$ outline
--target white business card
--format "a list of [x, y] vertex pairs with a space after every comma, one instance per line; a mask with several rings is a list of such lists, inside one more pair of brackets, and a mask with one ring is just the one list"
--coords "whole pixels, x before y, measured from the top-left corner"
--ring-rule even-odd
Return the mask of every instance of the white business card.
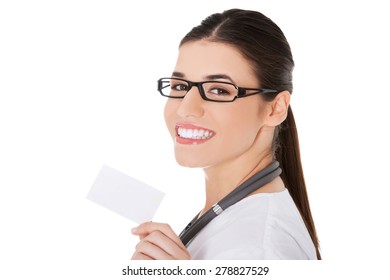
[[103, 165], [94, 182], [87, 196], [88, 199], [137, 223], [142, 223], [147, 221], [151, 221], [161, 202], [165, 194], [162, 192], [140, 181], [117, 170], [106, 165]]

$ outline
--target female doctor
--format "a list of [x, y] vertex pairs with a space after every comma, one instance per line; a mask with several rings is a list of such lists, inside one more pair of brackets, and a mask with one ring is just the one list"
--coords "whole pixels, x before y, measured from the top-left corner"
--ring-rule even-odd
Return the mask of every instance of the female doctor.
[[293, 89], [292, 82], [293, 59], [289, 45], [284, 35], [277, 25], [259, 12], [235, 9], [208, 16], [199, 26], [192, 29], [181, 41], [176, 65], [171, 77], [159, 79], [159, 93], [167, 98], [164, 114], [167, 127], [173, 139], [176, 160], [182, 166], [203, 168], [205, 174], [206, 198], [204, 207], [191, 223], [193, 223], [212, 210], [213, 206], [250, 178], [275, 163], [279, 163], [282, 173], [266, 183], [258, 184], [253, 191], [216, 215], [185, 244], [167, 224], [148, 222], [132, 229], [132, 233], [140, 238], [132, 259], [154, 260], [173, 259], [320, 259], [319, 244], [309, 205], [300, 158], [298, 138], [295, 123], [290, 104], [290, 97]]

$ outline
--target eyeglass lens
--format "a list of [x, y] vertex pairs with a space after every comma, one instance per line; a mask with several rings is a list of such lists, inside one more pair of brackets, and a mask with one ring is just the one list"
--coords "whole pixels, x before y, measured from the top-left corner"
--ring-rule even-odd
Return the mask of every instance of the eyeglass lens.
[[[207, 99], [218, 101], [229, 101], [233, 100], [238, 93], [238, 90], [233, 84], [215, 81], [211, 81], [209, 82], [205, 82], [201, 84], [203, 92]], [[161, 79], [160, 89], [161, 93], [165, 96], [170, 97], [180, 98], [185, 96], [190, 89], [190, 84], [185, 81], [177, 79]]]

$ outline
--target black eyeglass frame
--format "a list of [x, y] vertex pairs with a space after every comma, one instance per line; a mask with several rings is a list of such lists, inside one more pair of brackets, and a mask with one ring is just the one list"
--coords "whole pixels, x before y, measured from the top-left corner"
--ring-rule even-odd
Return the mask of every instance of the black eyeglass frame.
[[[258, 88], [250, 88], [240, 87], [234, 84], [229, 82], [219, 81], [212, 81], [194, 82], [190, 81], [180, 78], [174, 78], [171, 77], [167, 78], [160, 78], [158, 81], [158, 90], [162, 96], [170, 98], [183, 99], [193, 86], [197, 87], [202, 99], [213, 102], [234, 102], [237, 98], [241, 98], [251, 96], [257, 94], [279, 93], [279, 91], [270, 89]], [[216, 100], [208, 98], [205, 93], [202, 85], [205, 83], [212, 83], [217, 82], [222, 84], [226, 84], [234, 86], [238, 92], [236, 96], [231, 100]], [[172, 96], [163, 94], [162, 90], [168, 86], [163, 87], [163, 80], [173, 80], [171, 79], [182, 81], [187, 83], [189, 87], [185, 95], [181, 96]], [[247, 94], [245, 92], [249, 90], [253, 90], [257, 91]]]

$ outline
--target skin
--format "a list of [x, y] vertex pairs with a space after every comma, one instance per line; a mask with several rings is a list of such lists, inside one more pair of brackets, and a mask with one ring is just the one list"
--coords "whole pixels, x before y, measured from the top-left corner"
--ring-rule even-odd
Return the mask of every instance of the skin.
[[[174, 141], [175, 155], [177, 162], [182, 166], [203, 168], [205, 174], [206, 196], [205, 206], [201, 212], [201, 215], [241, 183], [272, 162], [272, 143], [275, 127], [285, 120], [290, 102], [290, 95], [288, 91], [282, 91], [272, 102], [265, 102], [260, 95], [237, 99], [230, 103], [219, 103], [206, 101], [201, 98], [197, 88], [193, 87], [183, 99], [168, 99], [165, 108], [164, 114], [167, 127]], [[206, 80], [207, 75], [223, 74], [229, 76], [231, 80], [225, 78], [217, 80], [231, 82], [241, 87], [254, 88], [262, 87], [254, 73], [248, 60], [234, 47], [226, 44], [204, 40], [186, 43], [181, 46], [174, 73], [180, 73], [181, 78], [196, 82]], [[174, 231], [166, 224], [147, 222], [133, 229], [132, 233], [139, 236], [140, 240], [132, 259], [190, 259], [190, 255]], [[199, 145], [189, 145], [179, 144], [174, 140], [177, 136], [175, 127], [177, 123], [185, 123], [197, 125], [214, 131], [215, 135], [209, 140]], [[250, 195], [263, 192], [269, 193], [282, 191], [285, 189], [282, 181], [280, 176]]]

